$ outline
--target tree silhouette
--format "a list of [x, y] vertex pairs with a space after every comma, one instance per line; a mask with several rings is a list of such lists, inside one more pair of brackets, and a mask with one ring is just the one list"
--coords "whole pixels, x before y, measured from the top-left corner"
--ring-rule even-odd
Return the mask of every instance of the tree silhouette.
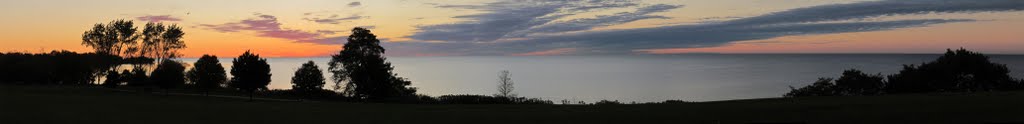
[[920, 66], [906, 65], [899, 73], [888, 76], [887, 80], [879, 74], [873, 75], [865, 74], [858, 70], [853, 69], [845, 71], [841, 77], [833, 83], [831, 78], [823, 78], [811, 85], [797, 89], [793, 87], [791, 92], [783, 95], [787, 97], [812, 96], [857, 95], [868, 95], [935, 92], [965, 92], [1019, 90], [1024, 89], [1024, 80], [1016, 79], [1009, 76], [1009, 71], [1005, 65], [991, 62], [987, 56], [961, 48], [957, 50], [948, 50], [944, 55], [933, 61], [922, 64]]
[[255, 91], [262, 89], [266, 89], [271, 80], [270, 67], [268, 63], [267, 65], [266, 59], [260, 57], [259, 55], [253, 54], [249, 51], [247, 51], [241, 55], [237, 58], [233, 60], [232, 68], [230, 73], [234, 76], [231, 79], [230, 86], [249, 93], [250, 99], [252, 101]]
[[1009, 71], [1005, 65], [991, 62], [987, 56], [961, 48], [957, 50], [949, 50], [942, 56], [932, 62], [924, 63], [919, 66], [911, 65], [904, 65], [904, 68], [898, 74], [890, 75], [886, 89], [889, 93], [908, 93], [931, 92], [964, 92], [983, 91], [1006, 90], [1015, 90], [1022, 89], [1021, 83], [1009, 76]]
[[162, 59], [166, 59], [175, 58], [179, 56], [176, 50], [181, 49], [187, 47], [182, 40], [184, 33], [181, 28], [174, 24], [165, 26], [161, 23], [153, 23], [151, 22], [146, 24], [142, 32], [142, 42], [138, 50], [137, 54], [140, 56], [149, 56], [153, 58]]
[[136, 34], [137, 28], [133, 25], [134, 23], [130, 20], [125, 20], [121, 19], [112, 21], [105, 25], [103, 24], [95, 24], [93, 28], [83, 33], [82, 39], [83, 39], [82, 44], [88, 47], [92, 47], [97, 53], [121, 56], [126, 53], [129, 53], [129, 48], [137, 42], [139, 36]]
[[361, 99], [377, 100], [394, 99], [400, 97], [413, 97], [415, 93], [415, 88], [406, 87], [412, 83], [396, 76], [392, 71], [393, 68], [383, 55], [385, 51], [384, 48], [379, 45], [380, 41], [369, 30], [357, 27], [352, 30], [352, 34], [348, 38], [348, 42], [344, 45], [344, 49], [337, 54], [332, 56], [329, 69], [333, 74], [333, 78], [336, 85], [346, 82], [343, 93], [350, 96]]
[[226, 73], [224, 68], [219, 61], [216, 56], [208, 55], [204, 55], [198, 59], [193, 68], [188, 71], [186, 75], [188, 80], [198, 87], [199, 90], [203, 91], [205, 95], [208, 95], [211, 89], [220, 88], [223, 83], [227, 80]]
[[304, 96], [308, 97], [312, 95], [311, 93], [322, 90], [325, 83], [325, 79], [322, 72], [316, 64], [312, 61], [308, 61], [308, 62], [304, 64], [297, 70], [292, 78], [292, 90]]
[[151, 80], [155, 85], [164, 90], [165, 94], [167, 94], [169, 89], [175, 88], [185, 84], [185, 79], [184, 73], [185, 67], [180, 63], [173, 61], [169, 60], [165, 60], [158, 65], [156, 69], [154, 69], [151, 75]]
[[502, 97], [515, 97], [515, 94], [512, 93], [514, 89], [513, 82], [510, 76], [510, 72], [506, 70], [502, 70], [504, 71], [500, 71], [498, 78], [498, 84], [497, 88], [498, 92], [497, 96]]

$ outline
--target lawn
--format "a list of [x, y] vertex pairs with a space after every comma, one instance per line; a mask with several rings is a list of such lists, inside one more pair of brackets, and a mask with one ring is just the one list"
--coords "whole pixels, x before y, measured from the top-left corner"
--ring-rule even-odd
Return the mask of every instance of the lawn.
[[314, 102], [247, 101], [243, 99], [125, 92], [109, 90], [97, 87], [75, 86], [22, 86], [0, 85], [0, 124], [47, 123], [159, 124], [184, 124], [217, 123], [221, 124], [252, 123], [302, 124], [313, 123], [467, 123], [721, 123], [761, 123], [788, 122], [820, 124], [867, 123], [979, 123], [1024, 122], [1024, 92], [999, 92], [964, 94], [949, 93], [851, 97], [776, 98], [706, 102], [680, 104], [634, 105], [441, 105]]

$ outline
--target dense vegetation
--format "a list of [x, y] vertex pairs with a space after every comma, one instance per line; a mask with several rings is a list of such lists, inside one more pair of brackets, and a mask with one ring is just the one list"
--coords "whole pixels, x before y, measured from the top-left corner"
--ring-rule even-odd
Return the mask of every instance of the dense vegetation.
[[77, 85], [92, 84], [96, 83], [98, 77], [103, 77], [102, 72], [106, 72], [108, 68], [118, 65], [122, 62], [123, 58], [111, 55], [91, 53], [79, 53], [67, 51], [53, 51], [49, 53], [32, 54], [26, 53], [0, 53], [0, 83], [21, 84], [72, 84]]
[[821, 78], [811, 85], [799, 88], [794, 88], [788, 93], [783, 95], [787, 97], [816, 96], [846, 96], [914, 93], [943, 92], [972, 92], [1024, 90], [1024, 80], [1012, 78], [1005, 64], [992, 63], [986, 55], [962, 49], [957, 50], [948, 50], [944, 55], [933, 61], [918, 65], [907, 65], [898, 73], [884, 77], [880, 74], [867, 74], [855, 69], [845, 71], [840, 78], [834, 80], [830, 78]]

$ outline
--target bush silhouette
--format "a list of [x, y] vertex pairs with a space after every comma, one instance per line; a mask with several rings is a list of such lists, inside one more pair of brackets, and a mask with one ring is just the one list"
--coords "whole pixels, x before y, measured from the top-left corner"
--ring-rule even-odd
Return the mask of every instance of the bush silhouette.
[[847, 95], [876, 95], [881, 94], [884, 87], [884, 77], [880, 74], [872, 75], [866, 74], [859, 70], [854, 69], [850, 69], [843, 72], [842, 76], [835, 81], [835, 90], [838, 90], [838, 94]]
[[932, 92], [964, 92], [985, 91], [1008, 90], [1016, 90], [1021, 89], [1021, 82], [1008, 75], [1009, 71], [1005, 65], [991, 62], [988, 57], [982, 54], [966, 50], [961, 48], [957, 50], [948, 50], [944, 55], [933, 61], [919, 65], [921, 66], [909, 65], [904, 65], [904, 68], [898, 74], [890, 75], [886, 89], [889, 93], [909, 93]]
[[267, 65], [266, 59], [260, 57], [259, 55], [253, 54], [249, 51], [247, 51], [241, 55], [237, 58], [233, 60], [232, 68], [230, 73], [233, 75], [230, 85], [232, 87], [249, 93], [250, 99], [251, 101], [256, 90], [266, 90], [268, 85], [271, 80], [270, 67], [268, 63]]
[[133, 68], [130, 74], [123, 74], [121, 75], [125, 77], [124, 79], [127, 83], [128, 86], [141, 87], [146, 87], [151, 86], [150, 82], [149, 81], [149, 77], [146, 73], [146, 70], [142, 68]]
[[870, 75], [854, 69], [844, 71], [843, 76], [833, 82], [831, 78], [822, 78], [808, 86], [800, 88], [794, 88], [788, 93], [784, 94], [785, 97], [816, 96], [857, 95], [869, 95], [911, 93], [942, 92], [966, 92], [1024, 90], [1024, 80], [1011, 78], [1009, 71], [1005, 65], [991, 62], [987, 56], [961, 48], [957, 50], [949, 50], [937, 59], [917, 66], [913, 65], [906, 65], [896, 74], [890, 75], [884, 78], [879, 74], [875, 75]]
[[227, 78], [226, 76], [226, 72], [224, 68], [219, 61], [216, 56], [208, 55], [204, 55], [198, 59], [193, 68], [188, 71], [186, 75], [188, 80], [207, 96], [210, 90], [214, 89], [221, 88], [222, 84], [226, 82]]
[[444, 95], [436, 98], [437, 102], [441, 104], [552, 104], [554, 102], [535, 98], [515, 97], [502, 97], [482, 95]]
[[811, 85], [799, 88], [793, 88], [791, 85], [791, 91], [783, 95], [786, 97], [794, 97], [817, 96], [836, 96], [840, 94], [835, 85], [832, 78], [820, 78]]
[[107, 71], [106, 74], [104, 83], [101, 85], [105, 86], [103, 87], [114, 88], [121, 85], [124, 82], [122, 77], [120, 73], [116, 71]]
[[151, 81], [158, 87], [164, 90], [166, 95], [169, 89], [176, 88], [180, 86], [185, 84], [185, 78], [184, 74], [185, 68], [182, 64], [177, 62], [168, 60], [164, 60], [151, 74]]

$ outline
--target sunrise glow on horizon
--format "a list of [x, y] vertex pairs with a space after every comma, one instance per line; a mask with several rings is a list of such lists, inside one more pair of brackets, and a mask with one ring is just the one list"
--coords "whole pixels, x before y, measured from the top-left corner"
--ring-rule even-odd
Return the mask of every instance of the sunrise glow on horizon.
[[125, 0], [93, 1], [66, 0], [37, 0], [33, 1], [0, 1], [0, 16], [7, 18], [0, 26], [0, 52], [47, 52], [52, 50], [93, 51], [81, 44], [81, 34], [95, 24], [118, 19], [134, 20], [137, 27], [151, 21], [182, 26], [185, 33], [184, 40], [188, 47], [179, 51], [186, 57], [195, 57], [207, 54], [222, 56], [236, 56], [249, 49], [266, 57], [322, 57], [337, 53], [354, 26], [368, 28], [384, 42], [390, 56], [408, 56], [506, 55], [512, 56], [564, 55], [678, 54], [683, 53], [939, 53], [948, 48], [966, 48], [984, 53], [1001, 54], [1024, 54], [1024, 2], [1009, 0], [984, 0], [969, 4], [958, 3], [966, 1], [919, 0], [893, 1], [861, 0], [790, 0], [766, 1], [729, 0], [685, 1], [663, 0], [617, 1], [480, 1], [336, 0], [281, 1], [263, 0], [220, 0], [216, 1], [180, 0], [129, 1]]

